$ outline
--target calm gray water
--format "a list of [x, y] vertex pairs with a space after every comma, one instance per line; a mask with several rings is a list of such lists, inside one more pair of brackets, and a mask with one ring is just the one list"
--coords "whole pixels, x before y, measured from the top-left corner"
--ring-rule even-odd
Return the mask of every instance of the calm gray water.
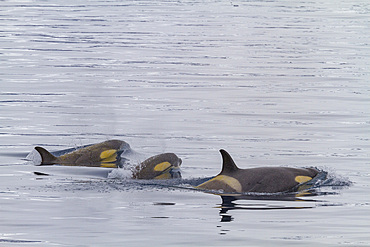
[[[316, 246], [370, 246], [370, 174], [369, 170], [370, 104], [370, 4], [368, 0], [228, 1], [209, 0], [172, 1], [158, 0], [64, 1], [21, 0], [0, 1], [0, 246]], [[189, 190], [142, 184], [120, 179], [106, 179], [57, 174], [47, 177], [36, 177], [32, 172], [39, 168], [25, 164], [24, 159], [34, 146], [41, 145], [50, 150], [58, 150], [103, 141], [112, 138], [124, 140], [136, 151], [150, 155], [165, 152], [174, 152], [183, 159], [183, 178], [188, 179], [201, 178], [217, 174], [221, 168], [220, 148], [227, 149], [242, 168], [265, 166], [316, 166], [329, 172], [330, 185], [318, 189], [318, 194], [293, 200], [285, 198], [244, 198], [234, 201], [222, 200], [220, 196]]]

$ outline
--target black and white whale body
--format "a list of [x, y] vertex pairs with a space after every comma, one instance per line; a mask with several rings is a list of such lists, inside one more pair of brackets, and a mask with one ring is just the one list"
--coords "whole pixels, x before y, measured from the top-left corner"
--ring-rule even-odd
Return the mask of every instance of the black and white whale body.
[[180, 167], [182, 160], [178, 158], [176, 154], [172, 153], [165, 153], [156, 155], [147, 159], [140, 164], [135, 167], [132, 178], [137, 179], [162, 179], [181, 178]]
[[320, 172], [313, 168], [300, 168], [278, 167], [266, 167], [246, 169], [242, 169], [238, 168], [230, 155], [224, 150], [220, 150], [223, 161], [221, 172], [213, 178], [195, 187], [200, 190], [221, 191], [224, 193], [245, 193], [249, 192], [264, 193], [273, 193], [290, 191], [298, 186], [306, 183], [314, 178]]
[[55, 156], [45, 149], [41, 147], [35, 147], [36, 151], [38, 151], [41, 156], [42, 160], [40, 165], [50, 165], [57, 164], [67, 166], [79, 166], [96, 167], [100, 167], [115, 168], [119, 164], [120, 158], [120, 154], [125, 150], [130, 148], [129, 144], [123, 141], [117, 140], [110, 140], [99, 143], [87, 146], [65, 154], [60, 156]]

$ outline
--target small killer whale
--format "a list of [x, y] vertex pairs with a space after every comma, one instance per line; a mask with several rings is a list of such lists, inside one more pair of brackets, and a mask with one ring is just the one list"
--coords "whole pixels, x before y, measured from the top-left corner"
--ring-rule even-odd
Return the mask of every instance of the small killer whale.
[[[94, 167], [115, 168], [122, 167], [121, 160], [121, 154], [130, 149], [129, 144], [123, 141], [117, 140], [110, 140], [103, 142], [83, 147], [74, 151], [59, 156], [55, 156], [45, 149], [41, 147], [35, 147], [35, 150], [41, 155], [41, 166], [52, 165], [56, 164], [64, 166], [77, 166]], [[137, 179], [162, 179], [181, 178], [180, 166], [183, 161], [173, 153], [164, 153], [153, 156], [138, 164], [133, 170], [132, 178]], [[35, 175], [49, 175], [40, 172], [36, 172]]]
[[40, 165], [50, 165], [57, 164], [67, 166], [78, 166], [99, 167], [116, 168], [118, 163], [120, 159], [120, 154], [125, 150], [130, 148], [129, 144], [123, 141], [117, 140], [110, 140], [99, 143], [91, 145], [60, 156], [55, 156], [45, 149], [38, 146], [34, 148], [41, 156], [42, 160]]
[[221, 172], [216, 176], [206, 181], [195, 187], [196, 189], [212, 191], [221, 191], [224, 193], [246, 193], [250, 192], [261, 193], [274, 193], [291, 191], [307, 183], [319, 174], [319, 171], [313, 168], [301, 168], [279, 167], [265, 167], [245, 169], [240, 169], [235, 163], [229, 153], [221, 149], [220, 152], [223, 160]]
[[135, 167], [133, 174], [133, 179], [162, 179], [181, 178], [180, 168], [182, 161], [176, 154], [172, 153], [165, 153], [156, 155], [147, 159], [140, 164]]

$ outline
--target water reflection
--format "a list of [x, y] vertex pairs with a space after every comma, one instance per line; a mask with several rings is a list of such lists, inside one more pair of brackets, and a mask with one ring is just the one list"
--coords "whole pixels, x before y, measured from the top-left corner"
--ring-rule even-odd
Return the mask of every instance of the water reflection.
[[[220, 210], [221, 222], [230, 222], [234, 220], [234, 219], [230, 213], [230, 211], [235, 210], [277, 210], [308, 209], [315, 208], [325, 202], [325, 201], [311, 198], [316, 196], [339, 194], [333, 191], [327, 192], [318, 191], [313, 189], [313, 190], [304, 191], [295, 193], [268, 194], [262, 195], [263, 194], [225, 195], [220, 195], [222, 202], [218, 207]], [[322, 205], [329, 206], [326, 203]], [[305, 197], [311, 197], [309, 198], [303, 198]]]

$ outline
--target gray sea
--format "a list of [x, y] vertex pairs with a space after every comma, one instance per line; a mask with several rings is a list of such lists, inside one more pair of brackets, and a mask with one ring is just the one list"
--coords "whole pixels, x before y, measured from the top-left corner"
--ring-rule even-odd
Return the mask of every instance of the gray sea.
[[[370, 2], [366, 0], [296, 0], [177, 0], [94, 0], [90, 1], [72, 0], [5, 0], [0, 2], [0, 246], [370, 246]], [[165, 152], [173, 152], [183, 159], [182, 174], [184, 181], [193, 181], [218, 174], [221, 168], [220, 148], [227, 150], [241, 168], [248, 168], [265, 166], [316, 167], [328, 172], [328, 180], [316, 188], [314, 193], [292, 197], [262, 196], [226, 197], [178, 187], [172, 183], [140, 182], [118, 177], [106, 178], [77, 174], [77, 168], [66, 173], [53, 173], [49, 176], [37, 176], [33, 173], [41, 168], [30, 164], [24, 159], [37, 145], [55, 151], [108, 140], [119, 139], [128, 142], [134, 150], [149, 156]]]

